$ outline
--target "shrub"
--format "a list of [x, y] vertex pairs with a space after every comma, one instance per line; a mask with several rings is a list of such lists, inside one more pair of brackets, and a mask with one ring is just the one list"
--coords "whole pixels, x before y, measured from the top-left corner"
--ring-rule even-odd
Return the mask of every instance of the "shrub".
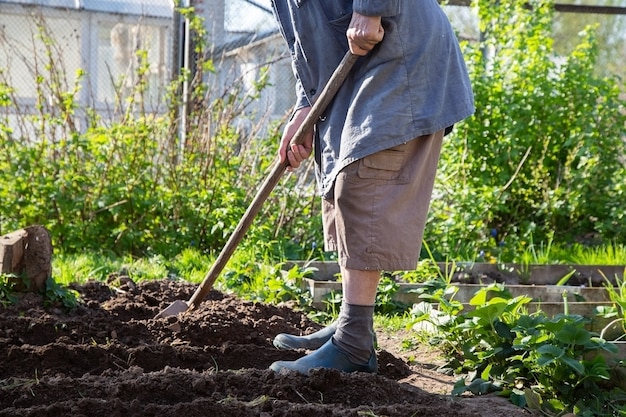
[[[141, 61], [134, 90], [122, 95], [108, 121], [102, 120], [93, 109], [87, 109], [88, 125], [80, 130], [76, 113], [81, 73], [70, 83], [58, 63], [53, 38], [46, 42], [49, 53], [35, 58], [45, 61], [39, 65], [37, 93], [41, 97], [55, 97], [60, 106], [50, 106], [46, 100], [40, 100], [39, 113], [34, 117], [20, 115], [20, 121], [36, 134], [32, 137], [18, 137], [9, 127], [9, 113], [19, 110], [14, 92], [5, 80], [0, 83], [0, 108], [5, 110], [0, 120], [0, 199], [11, 204], [0, 205], [0, 232], [13, 230], [29, 224], [41, 224], [50, 230], [54, 247], [64, 253], [79, 253], [86, 250], [104, 251], [141, 256], [155, 254], [172, 256], [189, 247], [199, 248], [204, 252], [219, 251], [235, 228], [275, 156], [280, 134], [279, 124], [268, 126], [266, 118], [255, 123], [246, 108], [268, 84], [267, 72], [262, 68], [252, 91], [244, 91], [242, 79], [237, 80], [222, 92], [209, 91], [216, 74], [199, 24], [193, 17], [196, 41], [194, 77], [185, 72], [169, 86], [168, 112], [156, 115], [145, 112], [144, 100], [148, 100], [144, 83], [147, 61], [145, 51], [137, 55]], [[270, 198], [249, 234], [248, 245], [283, 256], [293, 256], [320, 239], [321, 229], [316, 215], [319, 211], [311, 183], [290, 174]], [[185, 78], [191, 83], [185, 141], [182, 148], [177, 136], [181, 101], [180, 86]], [[247, 130], [237, 129], [246, 120]], [[281, 240], [295, 242], [284, 245]]]
[[479, 44], [468, 44], [466, 54], [477, 105], [476, 114], [457, 126], [456, 133], [445, 143], [427, 237], [444, 253], [454, 253], [460, 242], [477, 242], [470, 251], [501, 244], [514, 247], [525, 244], [533, 234], [536, 241], [546, 241], [553, 231], [557, 242], [578, 240], [587, 243], [626, 239], [626, 209], [624, 205], [626, 174], [625, 160], [626, 120], [625, 104], [618, 79], [598, 76], [595, 69], [598, 52], [593, 28], [588, 28], [581, 36], [578, 46], [567, 56], [557, 57], [552, 46], [553, 5], [551, 1], [517, 1], [496, 3], [481, 0], [474, 2], [480, 15], [482, 38]]

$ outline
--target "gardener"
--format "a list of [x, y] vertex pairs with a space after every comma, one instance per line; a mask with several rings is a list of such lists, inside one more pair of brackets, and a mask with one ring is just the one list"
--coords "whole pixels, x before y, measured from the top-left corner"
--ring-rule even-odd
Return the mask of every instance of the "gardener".
[[[284, 349], [304, 348], [317, 350], [295, 361], [279, 361], [270, 365], [274, 371], [293, 370], [306, 374], [312, 368], [333, 368], [348, 372], [357, 371], [376, 372], [377, 364], [374, 346], [373, 316], [376, 293], [381, 271], [413, 270], [417, 264], [442, 141], [445, 130], [474, 112], [473, 97], [465, 65], [455, 36], [446, 16], [435, 0], [272, 0], [274, 11], [291, 53], [297, 88], [297, 100], [293, 114], [284, 131], [279, 153], [281, 161], [287, 160], [291, 169], [297, 168], [312, 152], [314, 143], [319, 187], [322, 197], [322, 211], [326, 250], [337, 251], [342, 279], [342, 306], [337, 322], [310, 336], [277, 335], [274, 345]], [[324, 115], [302, 145], [289, 146], [290, 141], [348, 48], [353, 54], [361, 56]]]

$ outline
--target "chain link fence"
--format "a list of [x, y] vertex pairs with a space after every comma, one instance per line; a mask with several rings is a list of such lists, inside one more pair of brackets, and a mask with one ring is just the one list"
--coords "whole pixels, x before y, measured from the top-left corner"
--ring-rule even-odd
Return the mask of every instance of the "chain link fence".
[[146, 105], [149, 112], [158, 112], [163, 105], [164, 90], [172, 78], [174, 59], [172, 52], [175, 10], [169, 0], [82, 1], [66, 0], [1, 0], [0, 5], [0, 83], [10, 86], [15, 105], [4, 110], [10, 112], [7, 117], [17, 137], [33, 137], [32, 129], [24, 120], [29, 114], [52, 113], [60, 107], [59, 98], [63, 93], [74, 92], [79, 112], [87, 107], [92, 108], [105, 117], [119, 110], [121, 101], [139, 81], [138, 76], [141, 66], [142, 82], [146, 83]]

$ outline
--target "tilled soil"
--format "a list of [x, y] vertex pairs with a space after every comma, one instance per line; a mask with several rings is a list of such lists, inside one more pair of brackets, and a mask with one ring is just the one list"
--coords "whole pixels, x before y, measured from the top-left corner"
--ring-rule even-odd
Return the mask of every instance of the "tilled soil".
[[[307, 333], [320, 328], [303, 314], [285, 306], [280, 307], [245, 301], [213, 290], [199, 308], [179, 317], [153, 319], [156, 314], [177, 299], [188, 300], [197, 286], [179, 281], [162, 280], [136, 284], [129, 280], [117, 288], [96, 282], [75, 287], [81, 294], [83, 304], [71, 313], [43, 306], [43, 297], [33, 293], [25, 294], [17, 304], [0, 308], [0, 416], [226, 416], [303, 416], [441, 416], [493, 416], [497, 417], [528, 416], [532, 414], [496, 397], [452, 397], [448, 395], [453, 381], [422, 361], [420, 365], [410, 365], [392, 348], [401, 342], [392, 335], [379, 334], [379, 371], [377, 375], [357, 373], [347, 374], [331, 370], [314, 370], [307, 376], [292, 373], [278, 374], [267, 368], [274, 360], [295, 360], [306, 352], [281, 352], [272, 346], [272, 338], [280, 332]], [[419, 352], [407, 352], [410, 356], [419, 358]]]

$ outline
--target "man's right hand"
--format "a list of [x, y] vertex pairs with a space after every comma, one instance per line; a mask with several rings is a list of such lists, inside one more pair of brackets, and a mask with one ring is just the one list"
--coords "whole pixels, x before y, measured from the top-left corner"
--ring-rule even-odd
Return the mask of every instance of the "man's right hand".
[[[381, 16], [367, 16], [354, 12], [353, 13], [349, 28], [346, 34], [351, 52], [356, 55], [363, 56], [373, 49], [375, 45], [382, 41], [384, 34], [384, 30], [381, 23]], [[419, 0], [410, 0], [414, 2]]]
[[301, 163], [311, 155], [313, 148], [313, 131], [306, 132], [303, 143], [299, 145], [291, 144], [291, 141], [300, 126], [304, 121], [312, 107], [303, 107], [295, 112], [293, 116], [287, 124], [284, 129], [279, 150], [279, 157], [281, 163], [287, 160], [289, 165], [286, 169], [290, 171], [299, 167]]

